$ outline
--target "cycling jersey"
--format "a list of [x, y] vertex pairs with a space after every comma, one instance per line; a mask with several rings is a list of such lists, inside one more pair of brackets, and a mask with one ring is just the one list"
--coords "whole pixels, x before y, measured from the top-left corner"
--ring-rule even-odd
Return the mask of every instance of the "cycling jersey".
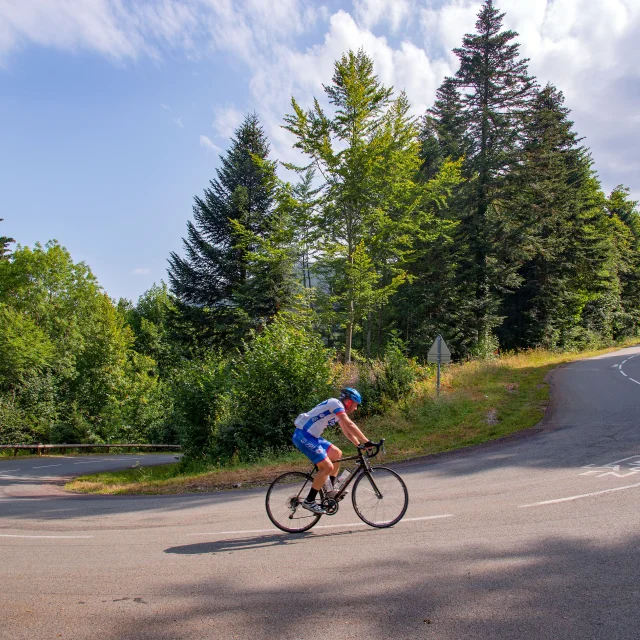
[[320, 437], [325, 429], [336, 424], [338, 420], [337, 416], [341, 413], [345, 413], [345, 408], [342, 402], [335, 398], [331, 398], [316, 406], [308, 412], [300, 414], [294, 421], [296, 428], [301, 430], [316, 438]]

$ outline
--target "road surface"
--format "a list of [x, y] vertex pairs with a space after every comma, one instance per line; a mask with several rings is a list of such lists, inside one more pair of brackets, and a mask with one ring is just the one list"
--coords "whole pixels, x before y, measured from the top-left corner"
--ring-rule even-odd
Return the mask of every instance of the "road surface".
[[[640, 639], [640, 424], [640, 346], [558, 368], [552, 376], [552, 400], [545, 422], [521, 437], [423, 461], [396, 466], [409, 487], [410, 505], [404, 520], [391, 530], [373, 530], [358, 520], [347, 500], [335, 517], [324, 517], [310, 533], [293, 536], [276, 531], [264, 511], [264, 489], [165, 497], [98, 497], [65, 495], [52, 485], [40, 485], [41, 475], [53, 480], [69, 467], [35, 468], [60, 461], [47, 458], [0, 462], [0, 638], [12, 640], [50, 638], [99, 639], [202, 639], [293, 640], [381, 638], [457, 640], [572, 639]], [[105, 458], [69, 459], [72, 464], [98, 469]]]

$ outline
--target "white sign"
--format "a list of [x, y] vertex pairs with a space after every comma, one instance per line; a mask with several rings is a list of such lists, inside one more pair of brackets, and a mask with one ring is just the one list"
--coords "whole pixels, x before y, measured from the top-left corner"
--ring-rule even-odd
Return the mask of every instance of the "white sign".
[[436, 339], [428, 352], [427, 361], [430, 362], [451, 363], [451, 353], [445, 342], [440, 335]]

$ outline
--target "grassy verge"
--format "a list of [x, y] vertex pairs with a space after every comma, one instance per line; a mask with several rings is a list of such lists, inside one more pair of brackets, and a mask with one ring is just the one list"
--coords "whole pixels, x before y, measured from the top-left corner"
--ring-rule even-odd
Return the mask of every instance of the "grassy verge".
[[[441, 394], [436, 396], [434, 378], [428, 378], [417, 384], [413, 395], [386, 410], [384, 415], [373, 417], [358, 423], [372, 441], [384, 436], [387, 440], [386, 461], [398, 461], [466, 447], [498, 438], [532, 427], [543, 418], [549, 398], [549, 386], [545, 379], [547, 373], [560, 364], [613, 351], [633, 342], [611, 348], [577, 353], [556, 353], [540, 350], [502, 357], [493, 361], [476, 361], [446, 367], [441, 377]], [[171, 494], [219, 490], [266, 484], [279, 473], [291, 469], [307, 469], [309, 465], [300, 453], [293, 452], [275, 458], [263, 459], [259, 463], [218, 468], [198, 468], [182, 473], [177, 465], [165, 465], [78, 477], [66, 485], [66, 489], [79, 492], [110, 494]], [[346, 452], [353, 450], [340, 433], [331, 433], [328, 437]]]

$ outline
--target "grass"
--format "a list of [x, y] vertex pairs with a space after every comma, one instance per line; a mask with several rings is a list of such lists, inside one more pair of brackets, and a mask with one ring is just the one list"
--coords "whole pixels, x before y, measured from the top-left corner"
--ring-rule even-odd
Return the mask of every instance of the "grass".
[[[437, 396], [433, 376], [420, 381], [410, 396], [389, 408], [384, 414], [361, 421], [354, 417], [368, 437], [375, 440], [387, 438], [385, 461], [398, 461], [463, 448], [512, 434], [534, 426], [543, 418], [549, 399], [549, 386], [544, 377], [560, 364], [613, 351], [635, 343], [629, 342], [611, 348], [574, 353], [557, 353], [541, 350], [506, 356], [490, 361], [474, 361], [445, 367], [441, 376], [441, 394]], [[267, 458], [253, 464], [238, 464], [218, 468], [203, 466], [185, 470], [178, 464], [165, 465], [83, 476], [68, 483], [65, 488], [77, 492], [108, 494], [171, 494], [221, 490], [266, 484], [281, 472], [293, 469], [309, 469], [309, 464], [301, 454], [294, 452]], [[328, 437], [347, 454], [353, 450], [339, 430]]]

